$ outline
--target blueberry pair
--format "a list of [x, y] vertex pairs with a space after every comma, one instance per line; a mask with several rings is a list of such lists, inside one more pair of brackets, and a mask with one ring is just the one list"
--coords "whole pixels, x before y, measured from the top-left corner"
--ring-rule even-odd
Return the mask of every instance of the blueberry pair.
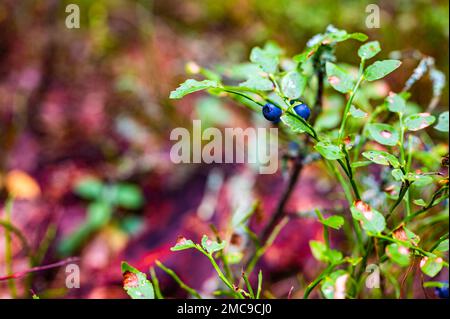
[[[279, 121], [282, 114], [282, 110], [278, 107], [271, 103], [266, 103], [262, 109], [263, 115], [267, 120], [277, 123]], [[296, 103], [300, 103], [293, 107], [295, 113], [301, 117], [306, 121], [309, 117], [311, 112], [310, 111], [309, 107], [305, 104], [297, 100], [294, 100], [290, 102], [292, 106]]]

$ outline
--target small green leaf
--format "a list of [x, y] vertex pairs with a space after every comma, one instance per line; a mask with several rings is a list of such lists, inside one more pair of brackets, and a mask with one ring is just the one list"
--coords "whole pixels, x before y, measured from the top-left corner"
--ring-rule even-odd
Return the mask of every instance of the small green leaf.
[[395, 70], [396, 69], [401, 65], [401, 62], [397, 60], [385, 60], [381, 61], [378, 61], [374, 63], [368, 67], [366, 69], [364, 72], [364, 76], [367, 81], [374, 81], [380, 79], [384, 77]]
[[100, 201], [91, 203], [88, 207], [88, 212], [86, 224], [91, 228], [97, 229], [107, 224], [111, 218], [112, 212], [112, 208], [110, 204]]
[[383, 145], [394, 146], [398, 143], [399, 139], [399, 134], [397, 130], [392, 126], [388, 124], [380, 123], [374, 123], [372, 124], [368, 124], [366, 127], [368, 130], [370, 137], [377, 142]]
[[328, 81], [333, 88], [338, 91], [342, 93], [346, 93], [350, 92], [353, 88], [354, 84], [352, 77], [345, 71], [341, 68], [330, 62], [326, 62], [326, 70]]
[[441, 270], [443, 266], [443, 259], [440, 257], [423, 257], [420, 263], [420, 267], [423, 273], [429, 276], [429, 277], [433, 277], [437, 275]]
[[449, 112], [447, 111], [440, 114], [438, 119], [438, 123], [434, 128], [439, 131], [444, 132], [449, 132]]
[[128, 294], [132, 299], [154, 299], [154, 291], [152, 283], [148, 280], [146, 275], [135, 268], [131, 266], [126, 262], [122, 262], [121, 269], [122, 267], [123, 283], [123, 287]]
[[189, 249], [197, 247], [196, 246], [192, 240], [189, 240], [183, 237], [179, 237], [177, 240], [176, 245], [170, 248], [171, 251], [179, 251]]
[[219, 251], [223, 249], [225, 247], [226, 243], [227, 242], [223, 241], [220, 244], [216, 241], [215, 241], [208, 239], [208, 236], [204, 235], [203, 234], [202, 241], [202, 246], [207, 252], [211, 254], [217, 251]]
[[367, 117], [367, 113], [363, 111], [362, 110], [357, 108], [352, 104], [349, 111], [351, 116], [358, 119]]
[[361, 46], [358, 51], [358, 54], [361, 59], [365, 59], [365, 60], [369, 59], [373, 57], [381, 51], [380, 45], [378, 41], [371, 41]]
[[392, 166], [397, 169], [400, 165], [398, 159], [394, 156], [384, 151], [373, 150], [371, 151], [367, 151], [362, 153], [363, 156], [373, 162], [382, 165]]
[[447, 239], [445, 240], [440, 243], [439, 244], [433, 251], [434, 252], [447, 252], [449, 249], [449, 239]]
[[262, 69], [264, 71], [270, 74], [276, 73], [279, 61], [279, 54], [281, 53], [275, 50], [271, 50], [267, 45], [263, 49], [256, 47], [252, 49], [250, 56], [250, 61], [259, 65]]
[[302, 95], [307, 83], [306, 77], [302, 75], [296, 71], [291, 71], [284, 76], [281, 81], [281, 88], [284, 95], [290, 99], [297, 99]]
[[433, 183], [433, 179], [432, 177], [428, 175], [424, 175], [412, 173], [408, 173], [405, 178], [411, 182], [413, 182], [415, 187], [422, 187], [427, 186]]
[[341, 216], [335, 215], [319, 221], [324, 225], [325, 225], [334, 229], [340, 229], [344, 224], [344, 218]]
[[116, 201], [118, 205], [124, 208], [129, 209], [137, 209], [143, 206], [144, 200], [142, 193], [139, 187], [135, 185], [131, 184], [127, 184], [119, 184], [116, 189], [117, 193]]
[[335, 160], [344, 158], [345, 156], [340, 147], [336, 145], [329, 142], [322, 141], [317, 143], [314, 147], [324, 158], [331, 160]]
[[385, 229], [386, 225], [385, 219], [383, 215], [379, 212], [371, 207], [367, 204], [361, 201], [357, 201], [351, 208], [351, 212], [354, 219], [358, 220], [361, 224], [363, 229], [368, 232], [376, 234], [381, 232]]
[[341, 252], [337, 251], [338, 250], [327, 249], [327, 248], [325, 244], [319, 241], [311, 240], [309, 243], [311, 251], [316, 260], [324, 262], [337, 263], [341, 261], [343, 257]]
[[186, 95], [190, 94], [194, 92], [211, 88], [216, 88], [220, 87], [219, 83], [215, 81], [207, 80], [199, 81], [192, 79], [188, 79], [183, 83], [175, 90], [170, 93], [170, 98], [173, 99], [180, 99]]
[[414, 204], [418, 206], [425, 207], [427, 206], [427, 203], [422, 199], [417, 199], [413, 201]]
[[311, 129], [308, 125], [304, 123], [304, 119], [303, 121], [296, 116], [289, 113], [285, 113], [281, 118], [282, 122], [286, 125], [295, 133], [302, 133], [307, 132], [311, 135], [313, 135], [313, 131]]
[[97, 179], [92, 177], [81, 179], [75, 186], [74, 192], [78, 195], [86, 199], [90, 199], [93, 200], [98, 199], [101, 195], [104, 187], [102, 182], [101, 181]]
[[435, 122], [435, 118], [434, 116], [429, 114], [430, 113], [416, 113], [418, 114], [414, 114], [407, 116], [404, 122], [406, 128], [411, 131], [417, 131], [425, 128], [431, 125]]
[[252, 74], [248, 77], [247, 81], [240, 83], [239, 86], [247, 88], [254, 90], [265, 91], [270, 91], [274, 89], [273, 83], [267, 78], [259, 74]]
[[389, 245], [386, 247], [386, 255], [393, 261], [399, 265], [403, 267], [405, 267], [409, 265], [410, 261], [410, 252], [408, 248], [397, 244], [398, 243], [394, 243]]
[[396, 168], [391, 171], [391, 175], [393, 176], [396, 181], [403, 181], [404, 177], [404, 175], [401, 169]]
[[388, 110], [392, 112], [401, 113], [405, 113], [406, 111], [406, 102], [404, 98], [401, 95], [390, 92], [388, 97], [386, 98]]
[[370, 161], [357, 161], [352, 163], [351, 162], [351, 167], [354, 168], [364, 167], [369, 165], [373, 163]]

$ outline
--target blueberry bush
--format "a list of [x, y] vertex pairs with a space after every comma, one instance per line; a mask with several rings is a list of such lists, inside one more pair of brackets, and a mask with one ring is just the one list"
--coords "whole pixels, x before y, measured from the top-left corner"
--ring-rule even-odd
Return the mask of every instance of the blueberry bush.
[[[213, 96], [235, 100], [238, 104], [262, 115], [270, 126], [279, 127], [281, 143], [294, 150], [287, 160], [291, 162], [289, 179], [276, 210], [261, 233], [256, 235], [248, 226], [248, 219], [258, 210], [258, 203], [240, 220], [229, 221], [232, 229], [242, 228], [252, 244], [244, 250], [233, 249], [233, 231], [224, 239], [213, 226], [214, 239], [204, 235], [201, 241], [180, 237], [171, 249], [177, 255], [183, 250], [195, 250], [211, 264], [222, 284], [221, 289], [214, 292], [214, 296], [238, 298], [264, 298], [264, 275], [257, 268], [258, 262], [289, 220], [285, 207], [303, 167], [313, 161], [318, 162], [340, 187], [341, 191], [335, 196], [345, 198], [347, 204], [344, 210], [327, 211], [315, 210], [315, 216], [323, 227], [323, 240], [312, 240], [309, 244], [313, 256], [323, 266], [316, 272], [316, 277], [303, 287], [303, 297], [321, 296], [325, 298], [410, 298], [416, 275], [422, 287], [435, 287], [438, 297], [448, 297], [448, 283], [434, 280], [443, 269], [448, 268], [448, 143], [434, 143], [434, 136], [445, 140], [449, 128], [448, 111], [438, 114], [435, 109], [446, 81], [443, 73], [435, 68], [433, 58], [417, 52], [417, 67], [398, 92], [379, 93], [378, 87], [381, 79], [389, 79], [402, 66], [403, 52], [391, 52], [387, 58], [380, 60], [382, 45], [377, 41], [368, 41], [366, 34], [345, 32], [330, 25], [324, 33], [316, 35], [307, 42], [304, 51], [292, 57], [286, 56], [282, 48], [273, 42], [251, 49], [250, 62], [239, 64], [224, 64], [216, 68], [204, 68], [193, 62], [188, 63], [186, 69], [195, 79], [188, 79], [169, 95], [173, 99], [180, 99], [189, 94], [203, 90]], [[132, 298], [163, 298], [154, 267], [150, 271], [150, 278], [124, 262], [122, 269], [124, 276], [124, 287]], [[349, 41], [361, 42], [353, 56], [359, 60], [359, 65], [343, 64], [336, 60], [335, 49]], [[429, 80], [432, 87], [429, 105], [417, 105], [411, 98], [415, 82]], [[158, 261], [155, 266], [169, 275], [192, 297], [201, 298], [202, 294], [183, 283], [176, 273]], [[336, 241], [330, 239], [343, 236], [346, 240]], [[379, 273], [379, 280], [371, 281]]]

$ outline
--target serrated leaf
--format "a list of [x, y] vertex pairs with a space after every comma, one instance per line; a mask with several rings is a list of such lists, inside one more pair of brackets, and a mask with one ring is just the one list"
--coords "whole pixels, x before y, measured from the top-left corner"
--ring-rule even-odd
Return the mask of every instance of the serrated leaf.
[[198, 81], [193, 79], [188, 79], [183, 83], [175, 90], [170, 93], [170, 98], [173, 99], [180, 99], [186, 95], [202, 90], [208, 89], [211, 88], [217, 88], [221, 86], [218, 82], [209, 80]]
[[202, 241], [202, 246], [207, 252], [211, 254], [217, 251], [218, 251], [222, 250], [225, 246], [226, 245], [225, 241], [220, 242], [222, 243], [208, 239], [208, 236], [204, 235], [203, 234]]
[[88, 177], [83, 179], [76, 183], [74, 190], [75, 193], [80, 196], [86, 199], [89, 199], [94, 200], [100, 198], [101, 195], [104, 187], [102, 182], [98, 179], [92, 177]]
[[438, 119], [438, 123], [434, 128], [439, 131], [444, 132], [449, 132], [449, 112], [447, 111], [440, 114]]
[[350, 115], [355, 118], [359, 118], [358, 119], [367, 117], [367, 113], [363, 111], [362, 110], [357, 108], [352, 104], [349, 111]]
[[410, 251], [407, 247], [396, 244], [398, 243], [394, 243], [389, 245], [386, 247], [386, 255], [393, 261], [399, 265], [403, 267], [405, 267], [409, 265], [410, 261]]
[[344, 217], [335, 215], [319, 221], [324, 225], [325, 225], [334, 229], [340, 229], [344, 224]]
[[388, 124], [380, 123], [370, 123], [366, 127], [371, 138], [377, 142], [383, 145], [394, 146], [398, 143], [399, 139], [399, 134], [397, 130], [392, 126]]
[[399, 67], [401, 64], [401, 62], [397, 60], [384, 60], [382, 61], [378, 61], [374, 63], [368, 67], [366, 69], [364, 72], [364, 76], [367, 81], [374, 81], [382, 78], [389, 74]]
[[361, 46], [358, 51], [358, 54], [361, 59], [365, 59], [365, 60], [369, 59], [373, 57], [381, 51], [380, 45], [378, 41], [371, 41]]
[[440, 257], [423, 257], [420, 263], [420, 267], [423, 273], [430, 277], [433, 277], [437, 275], [441, 270], [443, 266], [443, 259]]
[[347, 93], [351, 91], [354, 87], [354, 83], [352, 77], [344, 70], [333, 63], [327, 61], [326, 66], [326, 70], [328, 81], [333, 88], [338, 91], [342, 93]]
[[175, 245], [169, 249], [172, 251], [179, 251], [189, 249], [197, 247], [196, 246], [192, 240], [189, 240], [183, 237], [179, 237]]
[[290, 99], [297, 99], [302, 95], [307, 83], [306, 77], [302, 75], [296, 71], [291, 71], [284, 76], [281, 81], [281, 88], [284, 95]]
[[324, 158], [331, 160], [335, 160], [344, 158], [345, 156], [340, 147], [336, 145], [329, 142], [322, 141], [317, 143], [314, 147]]
[[404, 98], [401, 95], [390, 92], [388, 97], [386, 98], [388, 110], [392, 112], [401, 113], [405, 113], [406, 111], [406, 102]]
[[154, 291], [152, 283], [148, 280], [146, 275], [135, 268], [131, 266], [126, 262], [122, 262], [121, 269], [122, 267], [123, 283], [123, 287], [128, 294], [132, 299], [154, 299]]
[[246, 81], [239, 84], [239, 86], [248, 88], [253, 90], [266, 91], [270, 91], [274, 88], [273, 84], [269, 79], [258, 74], [251, 74]]
[[386, 225], [385, 218], [381, 213], [374, 209], [368, 204], [361, 201], [357, 201], [352, 205], [351, 210], [352, 215], [354, 219], [358, 220], [361, 224], [363, 229], [367, 232], [374, 233], [374, 234], [381, 233], [385, 229]]
[[406, 128], [411, 131], [417, 131], [425, 128], [431, 125], [435, 122], [435, 118], [434, 116], [429, 114], [430, 113], [416, 113], [418, 114], [414, 114], [407, 116], [404, 122]]
[[279, 61], [279, 52], [266, 47], [262, 50], [259, 46], [252, 49], [250, 56], [250, 61], [259, 65], [262, 69], [264, 71], [270, 74], [276, 73]]
[[371, 151], [367, 151], [362, 153], [363, 156], [369, 160], [377, 164], [383, 165], [392, 166], [397, 169], [400, 165], [398, 159], [394, 156], [384, 151], [373, 150]]
[[322, 282], [321, 286], [321, 290], [326, 299], [345, 299], [347, 290], [347, 283], [350, 276], [346, 271], [341, 269], [334, 272], [327, 276]]

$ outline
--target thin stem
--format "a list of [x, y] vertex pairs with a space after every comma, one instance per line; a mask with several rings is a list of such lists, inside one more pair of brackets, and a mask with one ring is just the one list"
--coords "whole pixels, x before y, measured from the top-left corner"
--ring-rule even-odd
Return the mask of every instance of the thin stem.
[[155, 271], [154, 267], [151, 267], [150, 270], [151, 279], [155, 292], [156, 298], [159, 299], [164, 299], [164, 298], [160, 289], [159, 281]]
[[180, 287], [181, 288], [186, 291], [190, 294], [198, 299], [202, 299], [201, 295], [194, 289], [184, 283], [174, 271], [168, 268], [164, 265], [158, 260], [155, 261], [155, 262], [157, 266], [161, 269], [168, 275], [177, 282]]
[[[12, 241], [11, 234], [8, 228], [5, 228], [5, 254], [6, 274], [9, 276], [13, 275], [12, 247]], [[8, 198], [5, 205], [5, 222], [11, 224], [11, 218], [13, 207], [13, 198]], [[17, 297], [17, 291], [14, 280], [8, 280], [8, 285], [12, 299]]]
[[308, 285], [304, 293], [303, 299], [308, 299], [309, 296], [315, 287], [332, 271], [336, 265], [335, 264], [331, 264], [312, 282]]
[[402, 183], [402, 184], [399, 195], [396, 201], [391, 207], [388, 214], [386, 215], [385, 219], [388, 220], [391, 216], [395, 209], [401, 202], [406, 194], [411, 184], [409, 181], [406, 181]]

